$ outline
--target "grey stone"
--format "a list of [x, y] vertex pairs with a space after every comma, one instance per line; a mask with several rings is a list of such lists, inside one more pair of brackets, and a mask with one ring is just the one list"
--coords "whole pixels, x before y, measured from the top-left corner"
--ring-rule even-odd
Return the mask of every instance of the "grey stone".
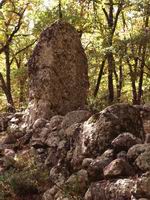
[[147, 133], [145, 139], [145, 143], [150, 143], [150, 133]]
[[10, 134], [6, 135], [3, 139], [2, 144], [15, 144], [17, 140], [16, 139], [14, 135]]
[[18, 124], [19, 123], [19, 119], [15, 117], [13, 117], [10, 121], [10, 123], [13, 123]]
[[142, 176], [138, 178], [137, 183], [137, 188], [135, 192], [137, 197], [139, 198], [143, 198], [144, 197], [148, 199], [150, 199], [150, 172], [148, 172], [142, 175]]
[[78, 111], [74, 111], [67, 113], [67, 114], [64, 118], [62, 122], [62, 125], [61, 125], [63, 129], [66, 129], [70, 126], [76, 123], [80, 123], [86, 121], [91, 115], [92, 114], [88, 111], [84, 110], [76, 110]]
[[110, 150], [105, 151], [102, 155], [98, 157], [94, 160], [92, 161], [88, 167], [88, 173], [90, 180], [94, 181], [99, 180], [103, 178], [103, 169], [113, 161], [114, 154], [112, 149], [108, 149]]
[[14, 158], [15, 156], [15, 151], [12, 149], [4, 149], [4, 156], [9, 157], [10, 157]]
[[144, 151], [150, 150], [150, 145], [148, 144], [139, 144], [132, 146], [128, 151], [127, 156], [129, 160], [134, 161], [140, 154], [146, 152]]
[[148, 171], [150, 171], [150, 149], [148, 149], [148, 150], [140, 154], [135, 161], [135, 163], [138, 167], [139, 169], [145, 172]]
[[42, 200], [54, 200], [54, 199], [51, 194], [50, 190], [47, 190], [43, 195]]
[[81, 153], [87, 157], [92, 156], [97, 156], [104, 152], [107, 148], [109, 148], [112, 141], [114, 139], [122, 132], [132, 132], [133, 135], [143, 140], [143, 137], [144, 131], [142, 127], [142, 119], [141, 119], [139, 111], [135, 108], [134, 107], [127, 104], [117, 104], [110, 106], [105, 109], [99, 113], [96, 114], [89, 118], [83, 125], [83, 130], [80, 136], [79, 143], [80, 141], [80, 153]]
[[120, 158], [116, 158], [118, 159], [113, 160], [109, 165], [104, 168], [103, 173], [104, 171], [104, 176], [107, 177], [111, 177], [111, 178], [123, 176], [131, 176], [135, 175], [135, 173], [133, 169], [129, 163], [125, 160]]
[[76, 174], [72, 174], [68, 179], [66, 182], [66, 184], [69, 188], [71, 192], [72, 191], [76, 193], [77, 195], [82, 194], [84, 194], [88, 187], [88, 182], [89, 182], [88, 178], [88, 174], [87, 171], [82, 169], [83, 170], [78, 171]]
[[46, 126], [49, 130], [50, 131], [54, 131], [62, 129], [61, 128], [61, 123], [64, 117], [59, 115], [55, 115], [57, 116], [54, 116], [50, 119], [49, 123], [46, 124]]
[[93, 161], [93, 159], [91, 158], [85, 158], [82, 163], [82, 167], [86, 169], [86, 168], [90, 167], [89, 166]]
[[126, 151], [131, 147], [136, 144], [138, 144], [142, 143], [142, 140], [139, 138], [135, 137], [132, 133], [126, 132], [124, 133], [123, 133], [119, 135], [113, 140], [111, 144], [115, 150], [120, 151]]
[[30, 114], [30, 119], [31, 123], [36, 120], [40, 116], [49, 120], [53, 115], [58, 114], [63, 115], [70, 111], [74, 110], [78, 108], [83, 108], [86, 103], [87, 95], [87, 91], [89, 86], [88, 77], [88, 70], [87, 59], [81, 44], [80, 38], [75, 28], [66, 22], [61, 21], [57, 21], [50, 27], [43, 31], [37, 44], [29, 61], [29, 76], [30, 104], [29, 108]]
[[85, 195], [85, 200], [119, 200], [123, 200], [127, 199], [127, 200], [131, 199], [131, 195], [132, 191], [136, 184], [136, 183], [134, 180], [130, 179], [117, 179], [119, 180], [112, 181], [106, 180], [98, 182], [91, 184], [91, 185]]
[[43, 118], [38, 118], [34, 123], [33, 125], [33, 129], [42, 128], [44, 127], [47, 121]]

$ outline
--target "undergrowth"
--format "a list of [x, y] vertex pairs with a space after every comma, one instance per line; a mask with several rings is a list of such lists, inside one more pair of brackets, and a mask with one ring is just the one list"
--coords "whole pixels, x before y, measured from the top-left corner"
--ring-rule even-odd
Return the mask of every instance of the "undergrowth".
[[12, 167], [3, 172], [3, 174], [0, 174], [0, 200], [23, 200], [36, 199], [36, 194], [38, 197], [48, 188], [49, 182], [48, 173], [48, 169], [45, 168], [40, 166], [40, 167], [34, 162], [33, 157], [29, 159], [28, 158], [28, 162], [25, 157], [22, 158], [17, 160], [17, 167], [15, 168]]

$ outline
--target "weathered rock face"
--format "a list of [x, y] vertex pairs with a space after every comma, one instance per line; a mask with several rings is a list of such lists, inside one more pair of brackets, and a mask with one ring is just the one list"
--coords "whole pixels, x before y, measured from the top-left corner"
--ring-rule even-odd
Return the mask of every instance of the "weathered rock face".
[[29, 71], [30, 93], [30, 103], [29, 108], [31, 121], [35, 121], [39, 116], [48, 119], [55, 114], [59, 114], [63, 115], [70, 111], [74, 110], [80, 107], [81, 109], [86, 104], [87, 90], [89, 85], [88, 78], [88, 72], [87, 59], [81, 44], [79, 35], [78, 34], [74, 27], [67, 23], [62, 21], [58, 21], [44, 31], [43, 31], [37, 44], [29, 61]]
[[143, 200], [143, 197], [147, 199], [149, 199], [150, 197], [149, 188], [150, 190], [150, 178], [148, 172], [147, 174], [143, 174], [143, 176], [136, 178], [130, 179], [132, 178], [113, 180], [112, 181], [106, 180], [94, 183], [92, 183], [90, 187], [85, 196], [85, 200], [133, 200], [139, 200], [141, 197]]
[[[76, 147], [77, 151], [89, 157], [89, 155], [96, 155], [97, 153], [97, 156], [102, 153], [109, 148], [113, 139], [114, 139], [120, 134], [127, 132], [131, 133], [138, 138], [142, 138], [143, 140], [143, 132], [142, 121], [140, 117], [140, 112], [135, 108], [134, 107], [127, 104], [116, 104], [111, 106], [110, 106], [105, 109], [101, 112], [94, 115], [87, 120], [83, 125], [83, 130], [80, 136], [80, 139], [77, 146]], [[127, 138], [123, 139], [124, 137], [121, 139], [126, 140], [127, 142]], [[131, 141], [131, 143], [129, 147], [133, 145]]]

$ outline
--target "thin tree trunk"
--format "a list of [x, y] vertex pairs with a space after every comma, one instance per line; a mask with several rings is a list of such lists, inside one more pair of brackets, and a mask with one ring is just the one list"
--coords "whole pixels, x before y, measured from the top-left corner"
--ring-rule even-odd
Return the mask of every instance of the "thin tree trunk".
[[132, 66], [129, 60], [127, 58], [127, 61], [129, 68], [131, 80], [132, 90], [133, 97], [132, 102], [133, 104], [137, 104], [137, 92], [136, 85], [135, 74], [133, 73]]
[[141, 102], [141, 98], [143, 94], [142, 85], [143, 87], [143, 77], [144, 73], [145, 59], [146, 47], [143, 47], [143, 53], [141, 62], [140, 71], [139, 83], [138, 88], [138, 92], [137, 103], [140, 104]]
[[61, 0], [59, 0], [59, 6], [58, 4], [59, 8], [59, 19], [61, 20], [63, 18], [62, 11], [62, 4]]
[[5, 94], [7, 98], [7, 101], [11, 108], [15, 110], [14, 108], [14, 104], [11, 91], [11, 85], [10, 70], [10, 65], [9, 60], [10, 62], [9, 46], [7, 46], [7, 49], [6, 47], [4, 54], [5, 52], [6, 67], [6, 86], [7, 90], [4, 92], [6, 92]]
[[123, 78], [122, 63], [122, 59], [120, 59], [119, 70], [119, 77], [116, 71], [116, 69], [114, 69], [114, 73], [116, 81], [117, 95], [117, 101], [120, 102], [122, 87]]
[[114, 89], [113, 80], [113, 76], [114, 66], [115, 68], [114, 64], [115, 65], [112, 52], [110, 52], [107, 54], [108, 66], [108, 92], [109, 90], [108, 98], [108, 102], [111, 103], [113, 102], [114, 98]]
[[[27, 78], [27, 76], [24, 76], [24, 75], [20, 77], [19, 82], [19, 102], [20, 106], [24, 101], [25, 103], [25, 91], [24, 93], [25, 87], [25, 82]], [[21, 67], [21, 65], [22, 61], [20, 56], [17, 60], [17, 57], [16, 56], [14, 59], [16, 63], [17, 68], [20, 69]]]
[[122, 62], [121, 62], [119, 66], [119, 84], [117, 92], [117, 97], [119, 103], [120, 101], [122, 88], [123, 79], [123, 75]]
[[96, 86], [94, 92], [94, 97], [96, 97], [99, 90], [101, 79], [102, 77], [105, 64], [106, 58], [102, 61], [101, 65], [98, 77]]
[[[122, 0], [119, 2], [118, 7], [115, 15], [114, 12], [114, 0], [109, 0], [108, 7], [109, 5], [109, 11], [107, 12], [105, 8], [102, 8], [105, 15], [107, 21], [109, 34], [108, 35], [108, 48], [111, 48], [113, 44], [113, 38], [116, 28], [118, 20], [119, 15], [122, 9], [124, 1]], [[114, 92], [113, 77], [113, 73], [116, 66], [115, 65], [115, 60], [112, 51], [110, 51], [105, 55], [107, 56], [108, 66], [108, 94], [108, 102], [111, 103], [114, 101]]]
[[7, 99], [7, 87], [4, 79], [2, 73], [0, 73], [0, 75], [1, 87]]
[[[143, 45], [143, 49], [141, 62], [140, 71], [139, 83], [138, 88], [138, 104], [142, 103], [141, 102], [141, 98], [143, 94], [142, 85], [143, 87], [143, 77], [144, 73], [145, 59], [146, 52], [147, 46], [147, 41], [145, 41], [145, 43]], [[147, 16], [146, 19], [145, 24], [145, 28], [147, 28], [149, 23], [149, 16]]]

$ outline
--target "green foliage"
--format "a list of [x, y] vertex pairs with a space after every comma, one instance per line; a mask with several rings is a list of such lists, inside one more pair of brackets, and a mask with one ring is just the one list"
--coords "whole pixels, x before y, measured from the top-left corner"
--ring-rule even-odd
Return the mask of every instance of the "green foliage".
[[11, 195], [12, 197], [11, 193], [11, 189], [8, 183], [9, 177], [15, 172], [12, 170], [10, 170], [4, 173], [5, 174], [0, 175], [0, 200], [2, 200], [9, 199], [7, 200], [11, 199]]
[[[44, 192], [47, 188], [49, 186], [48, 169], [47, 169], [43, 167], [39, 167], [35, 162], [35, 160], [34, 155], [30, 154], [26, 154], [21, 156], [21, 155], [17, 158], [16, 159], [16, 163], [15, 168], [11, 168], [3, 173], [4, 174], [0, 174], [0, 200], [7, 200], [14, 199], [12, 200], [18, 199], [18, 197], [24, 198], [27, 197], [28, 199], [29, 195], [31, 197], [36, 194], [40, 196], [39, 192], [43, 191]], [[28, 163], [27, 161], [28, 158]]]
[[[67, 21], [77, 28], [76, 29], [83, 32], [81, 40], [87, 55], [89, 67], [90, 88], [88, 97], [90, 106], [96, 109], [101, 109], [108, 105], [108, 98], [109, 94], [108, 85], [108, 72], [109, 66], [107, 61], [106, 61], [96, 99], [93, 95], [96, 86], [101, 64], [104, 58], [107, 54], [112, 53], [114, 58], [116, 72], [113, 71], [114, 101], [111, 103], [118, 102], [117, 89], [118, 80], [120, 73], [120, 65], [122, 65], [122, 84], [120, 102], [132, 102], [133, 96], [133, 88], [131, 79], [135, 77], [136, 92], [138, 93], [141, 70], [141, 60], [144, 59], [145, 66], [144, 67], [143, 83], [142, 87], [143, 93], [141, 104], [143, 102], [148, 103], [150, 94], [149, 92], [150, 68], [149, 56], [150, 54], [150, 35], [149, 22], [146, 24], [149, 19], [150, 14], [149, 1], [147, 0], [142, 1], [128, 0], [114, 0], [113, 11], [114, 22], [120, 3], [123, 2], [123, 6], [121, 11], [119, 14], [114, 34], [112, 35], [104, 10], [108, 13], [110, 9], [109, 0], [96, 1], [90, 0], [61, 0], [61, 7], [63, 20]], [[16, 11], [20, 13], [25, 4], [28, 4], [26, 12], [23, 18], [21, 26], [19, 30], [13, 38], [13, 41], [10, 45], [11, 76], [11, 81], [12, 93], [16, 107], [18, 108], [22, 105], [26, 105], [28, 97], [27, 70], [27, 63], [35, 44], [42, 30], [49, 26], [55, 21], [59, 19], [59, 1], [53, 0], [30, 0], [22, 1], [13, 0]], [[0, 41], [1, 39], [0, 47], [6, 42], [7, 38], [6, 36], [11, 34], [19, 17], [14, 11], [12, 1], [8, 1], [2, 8], [0, 14]], [[0, 71], [6, 80], [6, 74], [5, 57], [3, 53], [0, 56]], [[6, 98], [3, 91], [0, 88], [0, 109], [6, 107]], [[142, 59], [143, 48], [147, 48], [145, 55]], [[131, 69], [129, 69], [129, 64], [130, 62], [133, 73], [131, 73]], [[135, 62], [136, 57], [138, 61], [136, 66]], [[112, 44], [109, 42], [112, 38]]]
[[33, 178], [32, 170], [31, 172], [29, 171], [30, 172], [26, 171], [28, 172], [24, 171], [22, 171], [17, 173], [16, 173], [11, 177], [10, 182], [10, 187], [11, 187], [13, 192], [18, 196], [22, 197], [24, 196], [28, 196], [33, 194], [37, 194], [38, 193], [37, 184], [37, 183]]

